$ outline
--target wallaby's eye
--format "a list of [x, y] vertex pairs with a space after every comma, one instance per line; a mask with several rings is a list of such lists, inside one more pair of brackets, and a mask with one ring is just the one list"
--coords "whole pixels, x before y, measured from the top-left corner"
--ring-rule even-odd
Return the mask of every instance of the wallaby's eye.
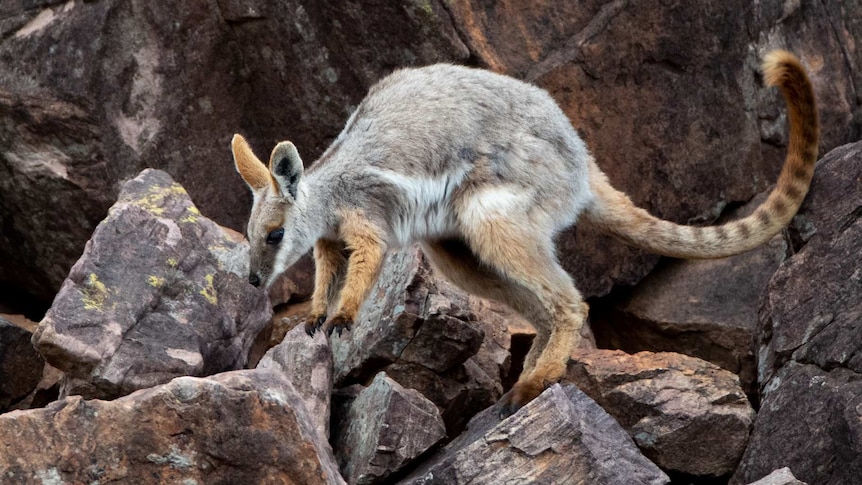
[[266, 244], [271, 245], [278, 244], [282, 239], [284, 235], [284, 228], [279, 228], [269, 232], [266, 238]]

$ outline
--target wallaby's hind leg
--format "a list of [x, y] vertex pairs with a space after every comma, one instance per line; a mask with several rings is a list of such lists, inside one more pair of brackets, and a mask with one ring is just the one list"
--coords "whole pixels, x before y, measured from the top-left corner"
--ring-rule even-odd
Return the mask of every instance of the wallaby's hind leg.
[[489, 265], [508, 278], [533, 293], [554, 322], [547, 343], [543, 348], [537, 347], [531, 348], [529, 359], [535, 359], [535, 367], [524, 371], [513, 388], [504, 398], [501, 416], [508, 416], [540, 394], [545, 387], [557, 381], [564, 375], [569, 357], [580, 341], [580, 330], [587, 316], [587, 307], [568, 275], [559, 265], [554, 254], [553, 243], [549, 234], [546, 238], [541, 226], [532, 227], [529, 216], [509, 209], [505, 214], [498, 210], [490, 213], [474, 210], [469, 213], [469, 220], [463, 220], [462, 225], [467, 243], [482, 263]]
[[312, 296], [311, 313], [305, 324], [305, 330], [311, 336], [325, 321], [328, 307], [337, 292], [335, 285], [338, 279], [338, 275], [343, 272], [346, 261], [343, 242], [320, 239], [315, 244], [313, 253], [315, 262], [315, 280], [314, 291]]
[[435, 270], [465, 291], [478, 296], [504, 303], [520, 314], [534, 326], [537, 333], [523, 366], [524, 371], [530, 370], [534, 367], [537, 357], [548, 341], [553, 323], [551, 316], [542, 304], [540, 300], [532, 291], [502, 275], [492, 267], [482, 264], [462, 239], [447, 239], [444, 240], [422, 242], [422, 248]]

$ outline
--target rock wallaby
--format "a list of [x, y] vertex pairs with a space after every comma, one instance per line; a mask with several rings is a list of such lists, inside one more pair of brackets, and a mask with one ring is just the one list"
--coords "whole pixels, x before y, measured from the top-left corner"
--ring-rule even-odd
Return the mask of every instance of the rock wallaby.
[[627, 196], [612, 187], [565, 115], [546, 91], [512, 78], [477, 69], [447, 65], [398, 70], [376, 84], [348, 120], [338, 138], [306, 172], [294, 144], [282, 141], [272, 150], [268, 168], [253, 153], [244, 138], [235, 134], [231, 145], [236, 168], [253, 192], [253, 206], [247, 230], [251, 248], [251, 284], [266, 287], [313, 246], [316, 269], [311, 318], [306, 324], [307, 333], [349, 330], [379, 271], [387, 249], [418, 242], [435, 269], [468, 292], [508, 304], [530, 321], [538, 331], [518, 382], [504, 398], [501, 415], [511, 414], [564, 375], [569, 356], [577, 345], [588, 308], [570, 278], [557, 261], [553, 237], [581, 217], [630, 244], [663, 255], [685, 258], [718, 258], [747, 251], [769, 240], [791, 220], [807, 193], [817, 157], [819, 126], [812, 86], [799, 60], [789, 52], [775, 51], [765, 56], [762, 68], [766, 84], [780, 88], [786, 101], [790, 125], [789, 148], [777, 185], [766, 200], [751, 216], [719, 226], [691, 227], [662, 220], [635, 206]]

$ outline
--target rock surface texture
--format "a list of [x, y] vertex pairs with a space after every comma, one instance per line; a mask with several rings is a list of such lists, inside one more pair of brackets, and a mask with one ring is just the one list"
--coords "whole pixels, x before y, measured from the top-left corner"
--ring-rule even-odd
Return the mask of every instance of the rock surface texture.
[[180, 483], [343, 484], [328, 445], [310, 425], [302, 400], [284, 377], [273, 371], [247, 370], [226, 373], [208, 378], [178, 378], [164, 385], [137, 392], [114, 401], [86, 400], [76, 396], [57, 401], [44, 409], [12, 412], [0, 416], [0, 481], [19, 484], [124, 482], [147, 484]]
[[808, 485], [796, 479], [788, 467], [784, 467], [771, 473], [763, 478], [748, 485]]
[[625, 431], [591, 399], [571, 385], [554, 385], [515, 414], [501, 422], [498, 417], [499, 406], [489, 408], [472, 419], [466, 432], [430, 458], [417, 470], [398, 484], [437, 485], [523, 483], [612, 484], [669, 484], [668, 477], [639, 452]]
[[50, 364], [65, 372], [72, 382], [70, 392], [88, 397], [111, 398], [166, 382], [175, 377], [186, 375], [201, 376], [244, 367], [252, 341], [270, 320], [272, 312], [265, 294], [247, 283], [247, 247], [200, 213], [182, 187], [162, 171], [146, 170], [125, 185], [117, 202], [94, 233], [84, 253], [72, 269], [60, 292], [33, 337], [34, 345]]
[[807, 233], [800, 236], [809, 240], [797, 254], [783, 263], [771, 280], [761, 313], [758, 348], [758, 369], [763, 398], [750, 443], [732, 483], [748, 483], [784, 466], [792, 466], [794, 475], [807, 483], [834, 485], [857, 482], [862, 473], [862, 324], [862, 208], [862, 142], [833, 150], [819, 162], [810, 194], [797, 218]]
[[631, 356], [620, 351], [596, 350], [577, 353], [570, 362], [566, 378], [591, 397], [622, 425], [645, 455], [666, 471], [704, 477], [721, 477], [733, 472], [745, 448], [755, 414], [740, 386], [737, 376], [705, 361], [678, 354], [642, 352]]
[[345, 480], [350, 484], [373, 484], [386, 483], [386, 478], [399, 470], [444, 438], [446, 433], [443, 421], [436, 406], [415, 390], [407, 389], [380, 372], [367, 388], [360, 391], [341, 416], [332, 441], [336, 456]]

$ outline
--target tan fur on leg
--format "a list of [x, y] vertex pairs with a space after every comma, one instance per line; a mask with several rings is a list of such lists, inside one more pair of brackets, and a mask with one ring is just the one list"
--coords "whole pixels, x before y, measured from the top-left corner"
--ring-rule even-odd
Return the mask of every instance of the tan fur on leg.
[[359, 211], [346, 211], [341, 214], [340, 236], [350, 254], [348, 258], [345, 278], [335, 315], [324, 324], [324, 330], [331, 334], [336, 329], [340, 335], [343, 328], [349, 330], [358, 313], [360, 306], [370, 291], [381, 267], [386, 248], [381, 229], [375, 225]]
[[321, 239], [316, 242], [314, 249], [315, 271], [315, 285], [312, 297], [311, 313], [305, 324], [306, 332], [311, 336], [322, 325], [326, 318], [327, 311], [330, 301], [335, 293], [334, 283], [345, 262], [342, 243]]

